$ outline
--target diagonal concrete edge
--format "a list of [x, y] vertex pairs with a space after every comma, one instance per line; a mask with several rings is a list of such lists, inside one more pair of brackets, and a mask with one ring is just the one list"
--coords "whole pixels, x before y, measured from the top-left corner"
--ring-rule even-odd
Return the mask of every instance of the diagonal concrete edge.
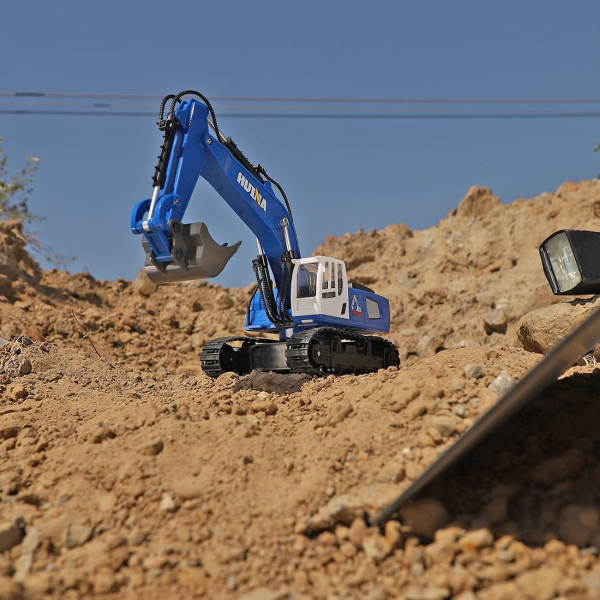
[[435, 479], [440, 476], [515, 414], [533, 400], [544, 390], [559, 378], [564, 372], [596, 346], [600, 341], [600, 309], [598, 309], [552, 349], [550, 353], [521, 379], [489, 412], [484, 415], [451, 447], [372, 521], [374, 525], [382, 526], [404, 505]]

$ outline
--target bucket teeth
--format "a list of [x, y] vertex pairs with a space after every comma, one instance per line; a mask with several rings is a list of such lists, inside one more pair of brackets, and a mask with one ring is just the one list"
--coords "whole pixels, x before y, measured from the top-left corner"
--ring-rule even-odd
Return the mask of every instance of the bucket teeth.
[[220, 274], [227, 263], [239, 248], [241, 241], [231, 245], [226, 244], [220, 245], [211, 236], [204, 222], [182, 224], [178, 221], [171, 221], [170, 226], [172, 237], [172, 260], [167, 262], [157, 262], [151, 248], [144, 235], [142, 242], [146, 254], [145, 269], [150, 279], [157, 284], [212, 278]]

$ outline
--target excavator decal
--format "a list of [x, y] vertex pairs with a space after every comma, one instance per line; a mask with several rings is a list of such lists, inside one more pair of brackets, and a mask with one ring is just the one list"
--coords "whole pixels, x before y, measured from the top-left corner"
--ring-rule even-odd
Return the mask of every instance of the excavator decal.
[[353, 295], [353, 297], [351, 305], [351, 313], [354, 315], [358, 316], [362, 316], [362, 309], [360, 306], [358, 299], [356, 295]]
[[252, 199], [256, 201], [259, 206], [266, 212], [267, 210], [267, 204], [266, 199], [263, 198], [255, 187], [248, 181], [244, 175], [240, 172], [238, 174], [237, 181], [250, 195]]

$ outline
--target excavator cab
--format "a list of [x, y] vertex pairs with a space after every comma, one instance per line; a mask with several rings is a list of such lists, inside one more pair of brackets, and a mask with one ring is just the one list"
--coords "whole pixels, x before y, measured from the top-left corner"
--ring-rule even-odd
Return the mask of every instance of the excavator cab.
[[294, 268], [291, 285], [291, 292], [292, 314], [294, 318], [299, 317], [301, 322], [307, 321], [302, 317], [319, 314], [340, 318], [347, 321], [349, 317], [348, 300], [348, 288], [345, 264], [342, 260], [321, 256], [293, 260]]

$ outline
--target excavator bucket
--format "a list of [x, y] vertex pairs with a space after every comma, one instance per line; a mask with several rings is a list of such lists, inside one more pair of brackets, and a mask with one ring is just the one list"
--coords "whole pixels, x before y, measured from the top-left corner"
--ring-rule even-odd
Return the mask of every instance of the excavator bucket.
[[146, 253], [145, 270], [151, 280], [158, 284], [204, 279], [216, 277], [239, 248], [241, 240], [231, 246], [227, 244], [220, 245], [212, 238], [204, 222], [183, 224], [178, 221], [172, 221], [170, 225], [172, 236], [172, 260], [167, 262], [156, 261], [150, 245], [144, 236], [141, 241]]

